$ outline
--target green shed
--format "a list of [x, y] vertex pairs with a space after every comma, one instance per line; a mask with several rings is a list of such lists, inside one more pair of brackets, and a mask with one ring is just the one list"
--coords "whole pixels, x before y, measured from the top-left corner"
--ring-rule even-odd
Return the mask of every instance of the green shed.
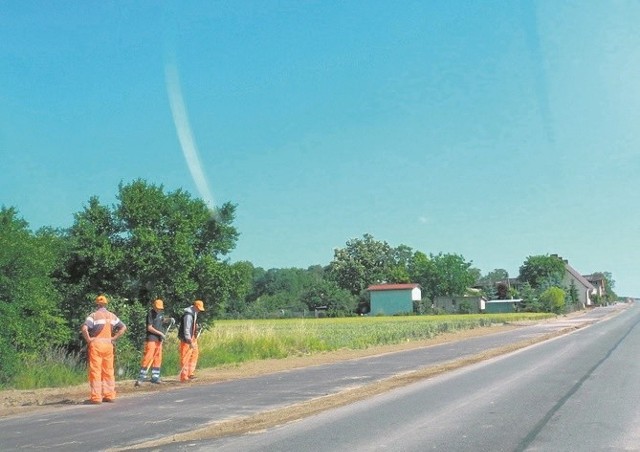
[[370, 295], [370, 314], [375, 315], [388, 315], [413, 313], [413, 302], [421, 300], [421, 286], [418, 284], [380, 284], [378, 285], [370, 285], [367, 289]]

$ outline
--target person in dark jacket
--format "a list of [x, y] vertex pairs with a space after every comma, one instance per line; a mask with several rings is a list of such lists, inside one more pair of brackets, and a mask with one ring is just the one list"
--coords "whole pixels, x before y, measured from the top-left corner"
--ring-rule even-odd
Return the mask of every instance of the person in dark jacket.
[[178, 333], [180, 343], [179, 348], [181, 372], [180, 373], [180, 381], [185, 382], [193, 380], [199, 354], [197, 341], [198, 337], [197, 315], [205, 310], [202, 300], [197, 300], [189, 307], [184, 309], [182, 319]]
[[172, 322], [173, 318], [164, 318], [164, 304], [162, 299], [156, 299], [148, 313], [146, 321], [146, 335], [144, 353], [142, 358], [140, 372], [135, 386], [137, 386], [146, 379], [149, 369], [151, 369], [151, 383], [160, 383], [160, 378], [162, 359], [162, 348], [165, 337], [165, 333], [162, 329], [164, 324]]

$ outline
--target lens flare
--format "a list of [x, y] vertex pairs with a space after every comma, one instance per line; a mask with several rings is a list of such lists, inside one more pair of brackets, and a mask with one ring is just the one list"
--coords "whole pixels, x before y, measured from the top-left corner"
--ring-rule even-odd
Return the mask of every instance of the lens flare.
[[200, 195], [203, 200], [212, 213], [215, 213], [215, 201], [202, 167], [197, 147], [189, 121], [187, 112], [181, 88], [177, 65], [170, 63], [165, 65], [165, 74], [166, 86], [173, 118], [180, 145], [193, 180]]

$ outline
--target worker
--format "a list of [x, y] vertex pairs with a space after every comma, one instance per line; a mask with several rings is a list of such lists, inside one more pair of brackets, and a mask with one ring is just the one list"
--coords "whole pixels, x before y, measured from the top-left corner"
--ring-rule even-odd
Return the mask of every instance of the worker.
[[115, 314], [107, 310], [108, 298], [104, 295], [98, 295], [95, 300], [97, 310], [88, 316], [81, 328], [81, 333], [88, 346], [88, 375], [90, 386], [90, 403], [97, 404], [104, 402], [113, 402], [116, 397], [114, 366], [114, 342], [125, 333], [127, 327]]
[[166, 333], [162, 329], [164, 324], [173, 324], [174, 318], [164, 318], [164, 305], [163, 300], [158, 298], [152, 303], [152, 307], [147, 314], [146, 323], [146, 331], [145, 346], [138, 378], [135, 385], [138, 386], [146, 379], [149, 369], [151, 369], [151, 378], [150, 382], [156, 384], [160, 384], [160, 377], [162, 358], [162, 348]]
[[192, 305], [184, 309], [178, 332], [178, 337], [180, 341], [179, 349], [181, 370], [180, 373], [180, 382], [186, 382], [195, 379], [195, 371], [198, 359], [199, 353], [197, 341], [198, 337], [197, 315], [205, 310], [203, 301], [199, 300], [195, 300]]

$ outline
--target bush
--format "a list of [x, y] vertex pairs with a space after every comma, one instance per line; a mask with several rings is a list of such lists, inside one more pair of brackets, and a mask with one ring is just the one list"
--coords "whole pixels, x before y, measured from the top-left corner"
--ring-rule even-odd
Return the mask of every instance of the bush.
[[564, 312], [566, 304], [565, 299], [565, 291], [557, 287], [550, 287], [543, 292], [540, 296], [539, 301], [543, 306], [545, 311], [554, 313], [558, 314]]
[[20, 359], [18, 354], [13, 346], [11, 345], [7, 339], [0, 335], [0, 387], [4, 387], [13, 381], [19, 367]]

